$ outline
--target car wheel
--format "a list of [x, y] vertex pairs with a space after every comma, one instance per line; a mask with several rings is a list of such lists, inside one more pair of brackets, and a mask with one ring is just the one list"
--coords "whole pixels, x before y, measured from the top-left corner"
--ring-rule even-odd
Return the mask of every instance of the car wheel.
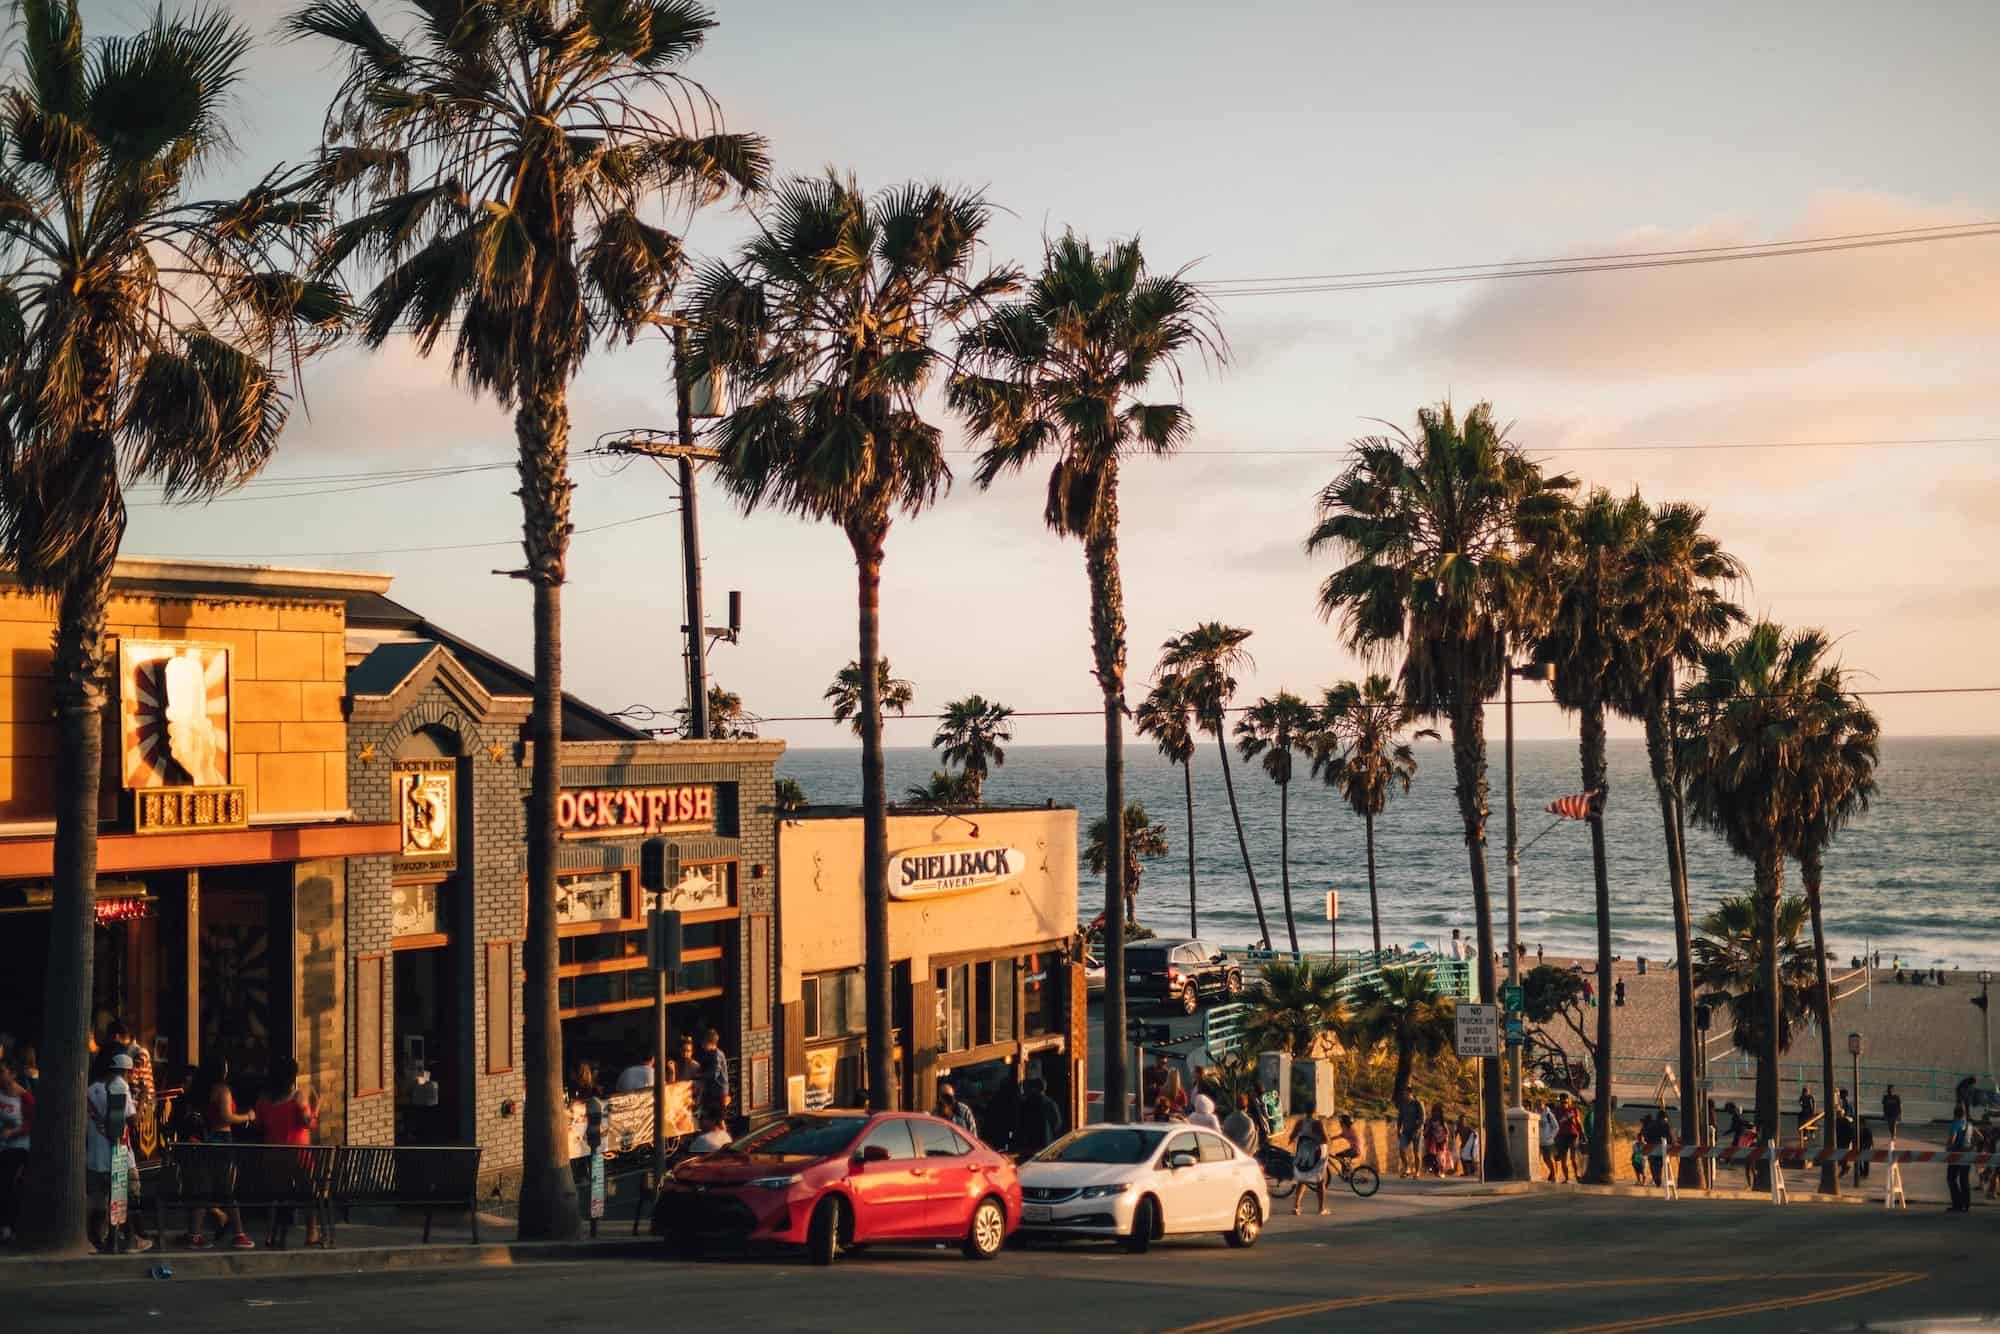
[[963, 1252], [967, 1258], [975, 1260], [990, 1260], [999, 1254], [1006, 1240], [1006, 1224], [1004, 1212], [999, 1202], [989, 1197], [978, 1204], [973, 1213], [968, 1233], [962, 1245]]
[[1353, 1168], [1349, 1183], [1353, 1191], [1358, 1197], [1367, 1198], [1375, 1194], [1379, 1188], [1380, 1182], [1379, 1173], [1374, 1167], [1364, 1164], [1359, 1164]]
[[1230, 970], [1225, 977], [1225, 992], [1232, 1001], [1238, 998], [1242, 995], [1244, 988], [1242, 973], [1237, 970]]
[[1158, 1225], [1158, 1206], [1153, 1197], [1148, 1196], [1141, 1199], [1135, 1209], [1130, 1233], [1123, 1240], [1124, 1249], [1133, 1254], [1144, 1254], [1148, 1249]]
[[1194, 1015], [1199, 1010], [1199, 997], [1197, 988], [1195, 983], [1191, 981], [1184, 986], [1180, 996], [1180, 1010], [1185, 1015]]
[[838, 1197], [830, 1196], [821, 1201], [812, 1214], [808, 1229], [807, 1250], [810, 1261], [817, 1266], [830, 1266], [840, 1253], [842, 1234], [846, 1229], [843, 1216], [845, 1207]]
[[1232, 1229], [1224, 1235], [1229, 1245], [1236, 1248], [1246, 1248], [1254, 1245], [1261, 1233], [1262, 1225], [1261, 1210], [1254, 1195], [1247, 1193], [1241, 1197], [1235, 1211]]

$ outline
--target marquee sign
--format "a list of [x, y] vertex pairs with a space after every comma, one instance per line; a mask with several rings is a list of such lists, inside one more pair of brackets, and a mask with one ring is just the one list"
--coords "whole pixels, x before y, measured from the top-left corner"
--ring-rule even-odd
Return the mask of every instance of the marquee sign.
[[1017, 848], [996, 845], [952, 844], [912, 848], [893, 853], [889, 860], [889, 892], [892, 899], [911, 900], [935, 898], [969, 892], [1005, 884], [1017, 878], [1025, 867], [1025, 855]]
[[711, 785], [672, 786], [566, 790], [558, 795], [556, 811], [557, 827], [570, 836], [712, 832], [715, 826], [715, 787]]

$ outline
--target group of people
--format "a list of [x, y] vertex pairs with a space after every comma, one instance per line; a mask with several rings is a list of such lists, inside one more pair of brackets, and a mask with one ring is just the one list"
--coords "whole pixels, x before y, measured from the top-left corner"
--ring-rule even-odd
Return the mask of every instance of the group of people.
[[1582, 1180], [1591, 1126], [1592, 1110], [1575, 1099], [1567, 1092], [1559, 1092], [1553, 1100], [1544, 1103], [1538, 1114], [1538, 1142], [1546, 1180], [1569, 1182]]
[[981, 1109], [961, 1097], [951, 1080], [939, 1080], [933, 1113], [976, 1137], [991, 1148], [1025, 1162], [1065, 1134], [1062, 1112], [1042, 1078], [1034, 1075], [1018, 1083], [1011, 1075], [997, 1087]]
[[1405, 1099], [1398, 1112], [1398, 1173], [1405, 1178], [1424, 1177], [1479, 1176], [1482, 1153], [1480, 1130], [1471, 1118], [1461, 1114], [1454, 1117], [1439, 1099], [1428, 1108], [1413, 1094]]

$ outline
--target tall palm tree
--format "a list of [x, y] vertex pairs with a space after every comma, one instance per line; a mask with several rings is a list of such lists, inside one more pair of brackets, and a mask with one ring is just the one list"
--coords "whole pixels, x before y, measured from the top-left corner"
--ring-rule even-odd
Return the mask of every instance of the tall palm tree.
[[1216, 739], [1229, 804], [1264, 949], [1271, 949], [1271, 938], [1244, 833], [1229, 763], [1226, 715], [1237, 687], [1236, 672], [1255, 665], [1244, 646], [1252, 631], [1209, 621], [1164, 642], [1156, 678], [1177, 677], [1193, 709], [1198, 728]]
[[1140, 734], [1153, 736], [1160, 754], [1183, 771], [1189, 896], [1189, 936], [1199, 937], [1191, 768], [1195, 747], [1191, 706], [1178, 678], [1156, 679], [1134, 713], [1135, 728]]
[[299, 174], [273, 171], [240, 198], [203, 200], [191, 194], [201, 172], [231, 145], [226, 113], [251, 39], [218, 10], [171, 18], [162, 9], [135, 35], [87, 39], [76, 3], [16, 0], [21, 60], [0, 89], [0, 257], [0, 558], [26, 588], [54, 600], [52, 659], [57, 747], [52, 801], [56, 824], [37, 1135], [20, 1226], [24, 1244], [46, 1250], [83, 1248], [85, 1097], [104, 704], [107, 700], [106, 616], [113, 569], [126, 528], [125, 486], [155, 483], [170, 503], [202, 502], [247, 480], [272, 456], [289, 412], [282, 377], [336, 333], [347, 309], [336, 289], [302, 275], [325, 215]]
[[[1832, 840], [1853, 818], [1866, 811], [1876, 791], [1875, 771], [1879, 758], [1879, 725], [1872, 711], [1847, 688], [1845, 668], [1831, 663], [1819, 670], [1803, 702], [1805, 739], [1795, 776], [1800, 795], [1794, 810], [1793, 843], [1811, 921], [1816, 979], [1814, 998], [1820, 1034], [1824, 1105], [1830, 1118], [1836, 1106], [1832, 1000], [1822, 908], [1823, 857]], [[1837, 1194], [1838, 1174], [1832, 1161], [1822, 1165], [1821, 1191]], [[1858, 1110], [1860, 1089], [1853, 1090]]]
[[661, 225], [674, 205], [696, 206], [761, 186], [768, 168], [762, 139], [718, 132], [716, 104], [682, 71], [716, 21], [693, 0], [493, 0], [481, 6], [413, 2], [409, 32], [389, 35], [356, 0], [315, 0], [287, 21], [292, 35], [331, 40], [349, 63], [326, 119], [321, 176], [355, 207], [326, 256], [329, 265], [357, 265], [374, 276], [360, 331], [371, 348], [407, 332], [426, 356], [450, 333], [454, 376], [514, 412], [526, 579], [534, 590], [532, 753], [527, 825], [528, 917], [524, 1019], [525, 1102], [520, 1232], [524, 1238], [573, 1237], [580, 1226], [564, 1122], [555, 899], [555, 816], [561, 744], [561, 600], [570, 534], [569, 387], [592, 346], [662, 326], [684, 259], [680, 240]]
[[1107, 821], [1101, 817], [1094, 820], [1089, 828], [1083, 858], [1092, 873], [1101, 876], [1107, 874], [1114, 845], [1123, 857], [1124, 919], [1128, 925], [1136, 924], [1136, 902], [1143, 860], [1165, 856], [1169, 850], [1165, 827], [1152, 821], [1141, 803], [1133, 802], [1126, 806], [1121, 837], [1115, 842], [1109, 837]]
[[[1638, 657], [1628, 685], [1637, 694], [1618, 703], [1621, 713], [1643, 717], [1649, 766], [1662, 819], [1674, 919], [1680, 1080], [1682, 1089], [1696, 1088], [1696, 1031], [1691, 949], [1692, 929], [1685, 850], [1682, 781], [1673, 741], [1676, 725], [1676, 673], [1680, 664], [1694, 661], [1704, 648], [1714, 646], [1745, 618], [1741, 609], [1725, 597], [1720, 587], [1743, 577], [1743, 566], [1702, 529], [1706, 512], [1697, 506], [1672, 501], [1655, 506], [1637, 552], [1638, 605], [1643, 611], [1631, 645]], [[1697, 1145], [1704, 1124], [1693, 1098], [1681, 1100], [1682, 1142]], [[1681, 1160], [1682, 1186], [1701, 1183], [1701, 1163], [1690, 1158]]]
[[[948, 395], [974, 440], [988, 442], [976, 471], [981, 487], [1041, 460], [1052, 461], [1043, 520], [1052, 531], [1081, 540], [1089, 583], [1093, 670], [1102, 696], [1105, 734], [1105, 813], [1115, 840], [1124, 806], [1123, 742], [1126, 627], [1118, 545], [1120, 467], [1129, 456], [1170, 454], [1193, 433], [1192, 417], [1178, 401], [1146, 401], [1150, 387], [1180, 389], [1183, 357], [1225, 355], [1210, 299], [1181, 273], [1150, 273], [1137, 239], [1095, 248], [1084, 238], [1067, 233], [1045, 244], [1042, 269], [1021, 299], [998, 308], [962, 338], [959, 349], [963, 371], [952, 379]], [[1113, 847], [1106, 881], [1104, 1031], [1106, 1116], [1115, 1121], [1126, 1116], [1125, 1018], [1122, 856]]]
[[1002, 766], [1006, 759], [1001, 745], [1014, 739], [1010, 719], [1014, 712], [1009, 706], [987, 701], [977, 694], [947, 704], [932, 743], [934, 747], [941, 748], [946, 763], [959, 765], [970, 784], [971, 801], [976, 805], [983, 797], [983, 789], [991, 767]]
[[[1321, 585], [1317, 601], [1323, 617], [1339, 620], [1351, 648], [1380, 656], [1401, 649], [1400, 689], [1414, 717], [1449, 719], [1457, 798], [1470, 865], [1482, 1003], [1495, 1001], [1493, 924], [1485, 855], [1487, 801], [1484, 703], [1502, 682], [1505, 631], [1532, 629], [1540, 590], [1515, 552], [1518, 542], [1540, 540], [1573, 483], [1566, 477], [1547, 477], [1509, 439], [1484, 403], [1459, 420], [1448, 404], [1420, 409], [1414, 434], [1402, 430], [1353, 442], [1350, 465], [1320, 493], [1317, 521], [1305, 544], [1309, 553], [1331, 548], [1346, 560]], [[1504, 1125], [1501, 1081], [1497, 1061], [1484, 1071], [1484, 1124]], [[1497, 1180], [1512, 1176], [1505, 1135], [1485, 1137], [1487, 1174]]]
[[1249, 1007], [1245, 1020], [1245, 1032], [1253, 1049], [1285, 1051], [1297, 1059], [1311, 1058], [1326, 1034], [1339, 1034], [1348, 1028], [1353, 1017], [1343, 996], [1345, 971], [1332, 961], [1317, 964], [1304, 960], [1271, 959], [1264, 965], [1259, 981], [1245, 992], [1244, 1001]]
[[1805, 742], [1804, 721], [1810, 693], [1830, 644], [1817, 630], [1789, 633], [1776, 624], [1760, 621], [1732, 643], [1702, 652], [1697, 677], [1682, 690], [1682, 707], [1691, 713], [1680, 756], [1690, 814], [1723, 837], [1732, 852], [1751, 861], [1754, 872], [1759, 961], [1765, 976], [1753, 995], [1766, 1010], [1751, 1028], [1762, 1035], [1757, 1098], [1760, 1143], [1778, 1136], [1779, 953], [1777, 937], [1785, 858], [1794, 849], [1800, 791], [1797, 777]]
[[[1315, 720], [1310, 771], [1336, 790], [1354, 812], [1364, 818], [1373, 946], [1376, 962], [1383, 956], [1374, 837], [1374, 820], [1384, 812], [1390, 794], [1398, 786], [1407, 795], [1418, 767], [1412, 746], [1399, 738], [1411, 720], [1408, 708], [1388, 677], [1372, 673], [1363, 683], [1344, 682], [1325, 691]], [[1425, 727], [1411, 734], [1417, 739], [1438, 739], [1436, 731]]]
[[[1633, 628], [1644, 611], [1636, 554], [1648, 528], [1651, 512], [1636, 492], [1622, 499], [1599, 487], [1579, 504], [1565, 509], [1550, 543], [1549, 570], [1557, 593], [1553, 611], [1533, 650], [1535, 662], [1555, 667], [1551, 690], [1559, 704], [1578, 713], [1581, 779], [1585, 792], [1592, 794], [1587, 821], [1595, 890], [1598, 995], [1612, 994], [1610, 895], [1603, 813], [1609, 796], [1606, 709], [1635, 695], [1640, 665]], [[1598, 1006], [1595, 1043], [1594, 1124], [1612, 1124], [1611, 1081], [1614, 1035], [1610, 1006]], [[1584, 1181], [1606, 1185], [1615, 1180], [1608, 1135], [1592, 1136]]]
[[[823, 699], [832, 706], [832, 715], [836, 725], [848, 722], [857, 737], [863, 737], [863, 674], [857, 661], [851, 661], [840, 669], [833, 681], [823, 693]], [[913, 682], [893, 676], [887, 658], [878, 658], [875, 674], [879, 709], [893, 711], [904, 717], [913, 700], [915, 688]]]
[[1399, 1109], [1407, 1099], [1415, 1057], [1434, 1058], [1449, 1048], [1453, 1039], [1454, 1001], [1441, 993], [1433, 969], [1417, 967], [1390, 967], [1362, 983], [1351, 998], [1356, 1033], [1365, 1046], [1392, 1045], [1397, 1054], [1391, 1103]]
[[[1786, 896], [1770, 919], [1755, 894], [1727, 898], [1702, 919], [1692, 945], [1697, 992], [1702, 1003], [1726, 1007], [1730, 1016], [1733, 1048], [1763, 1060], [1769, 1050], [1789, 1051], [1795, 1027], [1812, 1014], [1816, 971], [1809, 947], [1800, 940], [1809, 923], [1809, 908], [1802, 896]], [[1776, 951], [1765, 948], [1766, 920], [1771, 922]], [[1772, 975], [1777, 979], [1775, 992], [1765, 991]], [[1767, 958], [1777, 961], [1774, 969], [1765, 968]], [[1775, 1048], [1766, 1035], [1776, 1032]]]
[[1291, 953], [1298, 954], [1299, 948], [1289, 877], [1289, 789], [1294, 773], [1296, 757], [1311, 757], [1316, 718], [1312, 708], [1302, 699], [1282, 689], [1276, 696], [1261, 699], [1247, 709], [1236, 726], [1239, 751], [1246, 762], [1261, 757], [1265, 772], [1279, 788], [1281, 801], [1281, 888]]
[[932, 338], [1014, 285], [1011, 270], [975, 271], [989, 209], [977, 194], [916, 182], [867, 196], [852, 179], [831, 175], [790, 180], [777, 188], [735, 263], [705, 265], [695, 280], [692, 369], [726, 371], [742, 398], [718, 429], [723, 481], [747, 511], [766, 504], [842, 528], [853, 553], [858, 581], [858, 656], [854, 662], [855, 716], [862, 743], [866, 1016], [870, 1104], [876, 1110], [889, 1108], [893, 1088], [887, 868], [887, 800], [882, 749], [883, 663], [879, 651], [880, 591], [885, 542], [896, 512], [913, 518], [933, 503], [951, 480], [940, 430], [921, 416], [920, 399], [944, 365]]

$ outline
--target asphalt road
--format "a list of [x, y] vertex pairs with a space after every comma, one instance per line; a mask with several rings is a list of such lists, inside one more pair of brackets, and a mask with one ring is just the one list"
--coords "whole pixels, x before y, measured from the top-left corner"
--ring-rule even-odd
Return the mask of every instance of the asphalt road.
[[1869, 1207], [1793, 1206], [1568, 1196], [1455, 1198], [1393, 1181], [1374, 1200], [1335, 1199], [1330, 1219], [1277, 1217], [1256, 1248], [1238, 1253], [1209, 1238], [1171, 1243], [1140, 1257], [1097, 1246], [1011, 1251], [987, 1265], [965, 1261], [953, 1250], [873, 1250], [821, 1271], [789, 1258], [736, 1258], [687, 1263], [661, 1258], [534, 1264], [461, 1272], [244, 1280], [94, 1282], [8, 1293], [9, 1327], [50, 1334], [103, 1329], [339, 1332], [717, 1329], [804, 1331], [896, 1330], [1169, 1331], [1200, 1334], [1249, 1329], [1435, 1330], [1445, 1323], [1490, 1330], [1630, 1331], [1672, 1327], [1766, 1331], [1922, 1327], [1908, 1322], [1977, 1315], [2000, 1321], [1993, 1260], [2000, 1252], [2000, 1207], [1955, 1217], [1933, 1207], [1896, 1214]]

